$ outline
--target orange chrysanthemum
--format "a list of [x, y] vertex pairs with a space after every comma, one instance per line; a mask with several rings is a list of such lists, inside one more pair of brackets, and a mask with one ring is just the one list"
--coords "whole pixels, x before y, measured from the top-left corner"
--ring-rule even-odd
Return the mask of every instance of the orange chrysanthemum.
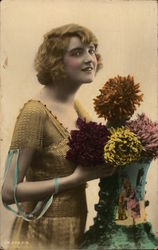
[[136, 109], [136, 105], [140, 105], [140, 104], [143, 99], [143, 94], [140, 94], [140, 90], [139, 89], [140, 85], [139, 83], [135, 84], [134, 79], [132, 76], [128, 75], [127, 77], [123, 77], [119, 76], [110, 79], [104, 84], [103, 88], [99, 90], [101, 94], [97, 96], [94, 100], [94, 106], [95, 110], [98, 115], [98, 117], [103, 117], [108, 120], [108, 122], [112, 125], [119, 125], [130, 119]]

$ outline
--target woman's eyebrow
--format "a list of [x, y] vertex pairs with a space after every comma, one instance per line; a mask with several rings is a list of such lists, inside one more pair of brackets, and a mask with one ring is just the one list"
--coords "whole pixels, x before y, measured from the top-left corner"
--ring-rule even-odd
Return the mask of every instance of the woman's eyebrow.
[[[82, 46], [79, 46], [72, 48], [66, 51], [69, 52], [73, 52], [78, 50], [82, 50], [85, 48]], [[94, 44], [91, 44], [87, 46], [89, 49], [96, 49], [96, 48]]]
[[67, 50], [67, 52], [71, 52], [79, 50], [83, 50], [83, 47], [81, 46], [82, 47], [78, 46], [80, 47], [75, 47], [71, 49]]
[[96, 49], [95, 45], [94, 44], [90, 44], [88, 47], [91, 49]]

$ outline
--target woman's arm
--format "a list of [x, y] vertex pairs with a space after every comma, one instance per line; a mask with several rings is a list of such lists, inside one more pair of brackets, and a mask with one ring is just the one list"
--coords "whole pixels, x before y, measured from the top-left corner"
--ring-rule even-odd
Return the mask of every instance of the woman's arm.
[[[20, 154], [18, 162], [18, 168], [19, 172], [18, 177], [18, 182], [16, 190], [16, 197], [19, 202], [28, 201], [37, 201], [45, 199], [49, 196], [55, 193], [55, 186], [54, 179], [47, 180], [43, 181], [27, 182], [22, 182], [26, 174], [28, 167], [30, 164], [34, 151], [33, 149], [23, 149]], [[100, 166], [92, 169], [92, 168], [83, 167], [79, 165], [74, 172], [70, 175], [62, 178], [58, 178], [59, 186], [59, 192], [69, 189], [71, 189], [88, 181], [94, 179], [112, 174], [114, 170], [111, 168]], [[14, 153], [13, 157], [10, 163], [10, 166], [3, 185], [2, 192], [2, 200], [9, 205], [15, 203], [14, 198], [14, 177], [15, 169], [16, 165], [17, 153]]]

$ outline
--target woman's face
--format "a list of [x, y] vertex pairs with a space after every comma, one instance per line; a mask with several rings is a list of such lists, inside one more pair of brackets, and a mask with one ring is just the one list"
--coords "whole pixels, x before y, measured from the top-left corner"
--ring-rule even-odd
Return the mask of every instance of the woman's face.
[[64, 56], [64, 65], [65, 71], [69, 79], [70, 79], [75, 82], [80, 83], [89, 83], [93, 81], [95, 76], [97, 65], [97, 61], [95, 52], [95, 47], [93, 43], [91, 43], [87, 45], [83, 44], [80, 39], [76, 36], [70, 38], [69, 44], [66, 52]]

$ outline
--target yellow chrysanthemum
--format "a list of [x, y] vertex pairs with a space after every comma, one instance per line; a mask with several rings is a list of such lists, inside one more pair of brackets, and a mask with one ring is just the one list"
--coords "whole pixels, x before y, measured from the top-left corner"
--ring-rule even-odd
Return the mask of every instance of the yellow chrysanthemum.
[[135, 134], [128, 129], [122, 126], [122, 127], [116, 129], [112, 128], [110, 131], [111, 134], [107, 143], [104, 148], [104, 156], [106, 163], [112, 165], [116, 167], [120, 166], [124, 166], [130, 163], [139, 159], [142, 151], [143, 147], [138, 139]]

